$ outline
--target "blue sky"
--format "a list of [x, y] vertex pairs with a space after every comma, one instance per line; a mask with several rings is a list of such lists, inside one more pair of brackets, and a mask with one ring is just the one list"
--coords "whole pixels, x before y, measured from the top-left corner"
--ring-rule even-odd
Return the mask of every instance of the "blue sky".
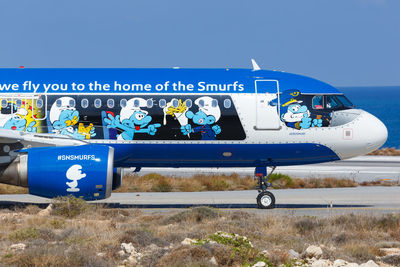
[[338, 86], [400, 85], [400, 0], [394, 0], [212, 0], [193, 1], [189, 0], [139, 0], [84, 0], [55, 1], [51, 0], [0, 0], [0, 67], [17, 67], [21, 65], [30, 67], [155, 67], [246, 68], [250, 68], [250, 58], [255, 58], [262, 68], [281, 70], [310, 76]]

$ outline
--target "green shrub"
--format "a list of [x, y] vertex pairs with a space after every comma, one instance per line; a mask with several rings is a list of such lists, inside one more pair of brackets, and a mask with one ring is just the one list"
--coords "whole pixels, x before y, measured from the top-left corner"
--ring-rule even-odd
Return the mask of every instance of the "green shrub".
[[72, 218], [77, 216], [83, 213], [89, 209], [89, 205], [86, 201], [81, 198], [77, 198], [71, 195], [72, 196], [62, 197], [58, 197], [53, 200], [53, 203], [54, 207], [52, 211], [52, 214], [69, 218]]
[[21, 241], [29, 239], [33, 239], [38, 238], [38, 232], [36, 228], [30, 227], [28, 228], [16, 230], [9, 234], [8, 238], [13, 241]]

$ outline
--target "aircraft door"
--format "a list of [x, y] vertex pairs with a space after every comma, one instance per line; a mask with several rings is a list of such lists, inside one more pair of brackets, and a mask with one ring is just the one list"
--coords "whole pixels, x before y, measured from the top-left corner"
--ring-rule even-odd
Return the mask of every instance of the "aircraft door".
[[[256, 104], [256, 124], [254, 128], [257, 130], [275, 130], [280, 129], [281, 125], [279, 110], [279, 82], [276, 80], [255, 80]], [[271, 100], [277, 99], [277, 101], [275, 100], [275, 104], [271, 104]]]

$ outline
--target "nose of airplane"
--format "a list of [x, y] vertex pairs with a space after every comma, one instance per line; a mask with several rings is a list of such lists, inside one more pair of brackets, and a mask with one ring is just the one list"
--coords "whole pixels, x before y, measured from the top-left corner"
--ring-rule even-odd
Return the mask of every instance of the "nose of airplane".
[[366, 153], [369, 153], [381, 147], [386, 141], [388, 136], [388, 132], [386, 127], [383, 123], [383, 122], [373, 115], [369, 113], [364, 111], [364, 128], [363, 126], [365, 133], [366, 149]]

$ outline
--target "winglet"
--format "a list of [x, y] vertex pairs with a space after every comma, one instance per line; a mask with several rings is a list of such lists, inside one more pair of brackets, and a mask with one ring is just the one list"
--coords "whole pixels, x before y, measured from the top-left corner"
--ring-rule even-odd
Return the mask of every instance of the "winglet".
[[254, 59], [251, 59], [253, 70], [254, 71], [256, 71], [261, 70], [261, 69]]

